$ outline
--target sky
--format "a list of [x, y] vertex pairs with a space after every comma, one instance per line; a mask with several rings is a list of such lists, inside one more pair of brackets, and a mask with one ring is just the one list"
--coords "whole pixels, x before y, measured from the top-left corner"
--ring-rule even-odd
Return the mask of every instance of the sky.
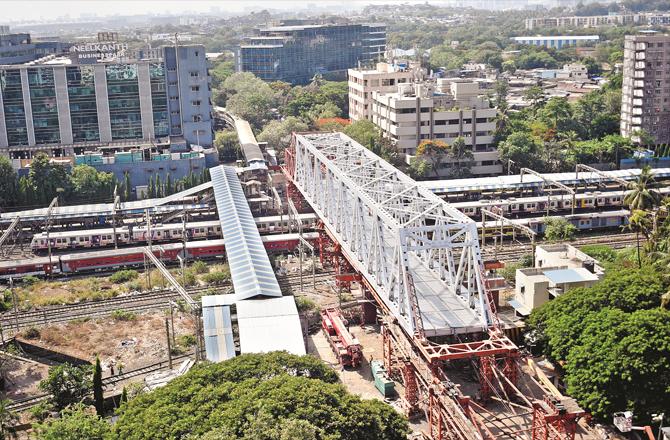
[[298, 1], [276, 0], [133, 0], [25, 0], [21, 1], [13, 0], [0, 0], [0, 25], [4, 21], [47, 20], [68, 15], [74, 19], [96, 13], [99, 17], [113, 15], [137, 15], [150, 13], [163, 14], [174, 14], [186, 12], [210, 13], [217, 9], [221, 12], [240, 13], [246, 10], [261, 10], [265, 8], [290, 9], [305, 8], [310, 4], [331, 4], [335, 7], [341, 7], [346, 4], [356, 8], [372, 3], [416, 3], [416, 1], [382, 0], [304, 0]]

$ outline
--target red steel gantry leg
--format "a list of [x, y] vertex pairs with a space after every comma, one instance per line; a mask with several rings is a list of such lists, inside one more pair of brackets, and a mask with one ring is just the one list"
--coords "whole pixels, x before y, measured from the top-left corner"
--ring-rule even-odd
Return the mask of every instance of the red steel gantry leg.
[[485, 402], [489, 400], [493, 391], [492, 387], [494, 374], [493, 370], [495, 362], [495, 356], [484, 356], [479, 359], [479, 370], [480, 392], [480, 397], [483, 402]]
[[419, 408], [418, 404], [420, 399], [418, 382], [414, 368], [412, 364], [409, 360], [404, 360], [401, 367], [403, 381], [405, 388], [405, 395], [403, 401], [406, 416], [409, 417], [419, 412]]
[[574, 440], [577, 424], [577, 420], [584, 415], [584, 411], [580, 409], [577, 411], [570, 411], [556, 397], [545, 396], [545, 400], [533, 402], [532, 440]]

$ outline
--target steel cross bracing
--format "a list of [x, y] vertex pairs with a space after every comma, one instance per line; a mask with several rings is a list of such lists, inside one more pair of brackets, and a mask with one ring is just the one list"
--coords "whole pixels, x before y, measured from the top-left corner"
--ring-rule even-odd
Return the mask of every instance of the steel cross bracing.
[[[288, 162], [294, 169], [288, 170], [303, 195], [324, 222], [326, 229], [337, 239], [349, 261], [370, 283], [407, 333], [413, 336], [421, 327], [412, 311], [412, 304], [418, 304], [425, 337], [486, 331], [494, 322], [489, 301], [484, 291], [482, 263], [475, 222], [355, 141], [340, 133], [296, 134]], [[412, 300], [411, 279], [415, 285], [416, 301]]]

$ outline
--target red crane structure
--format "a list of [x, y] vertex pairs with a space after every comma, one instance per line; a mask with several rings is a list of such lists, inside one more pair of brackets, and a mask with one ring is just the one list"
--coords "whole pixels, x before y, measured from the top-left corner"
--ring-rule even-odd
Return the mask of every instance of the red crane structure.
[[[322, 261], [338, 268], [338, 285], [359, 281], [367, 297], [374, 299], [382, 313], [383, 365], [391, 376], [403, 383], [405, 390], [402, 402], [406, 415], [425, 414], [429, 427], [427, 435], [434, 440], [479, 440], [509, 437], [518, 438], [569, 440], [574, 438], [577, 422], [585, 413], [569, 398], [552, 396], [537, 382], [520, 374], [519, 349], [504, 333], [498, 318], [494, 299], [487, 286], [475, 222], [367, 149], [341, 133], [295, 134], [291, 146], [285, 152], [284, 173], [324, 223], [319, 243]], [[476, 374], [479, 384], [475, 398], [465, 394], [460, 384], [450, 377], [466, 370]], [[505, 416], [492, 412], [494, 407], [501, 407]]]
[[342, 315], [341, 310], [337, 308], [326, 308], [320, 312], [322, 321], [322, 327], [332, 349], [338, 360], [343, 367], [349, 367], [356, 368], [360, 365], [362, 357], [362, 349], [360, 343], [350, 332], [347, 327], [347, 321]]

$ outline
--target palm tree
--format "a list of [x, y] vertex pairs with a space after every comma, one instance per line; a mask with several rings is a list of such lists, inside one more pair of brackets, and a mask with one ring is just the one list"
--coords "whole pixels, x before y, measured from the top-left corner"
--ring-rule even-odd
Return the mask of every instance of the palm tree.
[[632, 210], [645, 210], [652, 209], [660, 205], [662, 198], [659, 192], [651, 186], [656, 182], [651, 171], [650, 167], [646, 166], [642, 170], [637, 180], [629, 185], [630, 192], [626, 196], [624, 199], [624, 203]]
[[640, 232], [648, 239], [650, 233], [651, 223], [652, 223], [647, 211], [642, 210], [633, 210], [628, 220], [628, 224], [624, 228], [636, 233], [638, 268], [642, 267], [640, 247]]
[[10, 399], [2, 399], [0, 402], [0, 440], [4, 440], [16, 437], [16, 433], [11, 427], [15, 424], [18, 419], [17, 414], [13, 411], [8, 408], [11, 403]]
[[467, 174], [469, 174], [469, 168], [462, 169], [462, 161], [469, 160], [473, 160], [473, 154], [472, 149], [467, 146], [464, 139], [461, 137], [457, 137], [454, 141], [449, 147], [448, 151], [449, 157], [456, 161], [455, 162], [456, 169], [454, 177], [463, 177]]

